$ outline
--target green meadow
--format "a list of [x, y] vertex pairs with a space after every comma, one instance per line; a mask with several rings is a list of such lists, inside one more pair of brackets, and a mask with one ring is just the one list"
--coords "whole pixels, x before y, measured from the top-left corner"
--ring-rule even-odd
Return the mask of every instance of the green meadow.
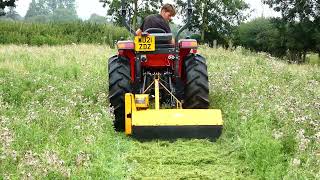
[[112, 126], [113, 114], [108, 102], [107, 59], [117, 51], [102, 45], [78, 45], [33, 47], [25, 45], [0, 45], [0, 179], [70, 179], [190, 179], [320, 179], [320, 66], [288, 64], [262, 53], [258, 54], [239, 49], [233, 51], [201, 47], [199, 51], [207, 60], [209, 75], [211, 108], [219, 108], [223, 111], [224, 127], [223, 134], [217, 141], [180, 139], [173, 141], [156, 140], [145, 142], [141, 142], [114, 131]]

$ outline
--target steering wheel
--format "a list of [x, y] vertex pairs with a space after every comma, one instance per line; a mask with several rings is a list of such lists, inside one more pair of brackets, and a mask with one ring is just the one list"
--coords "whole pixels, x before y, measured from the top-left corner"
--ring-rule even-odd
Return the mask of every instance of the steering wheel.
[[166, 33], [166, 31], [160, 28], [149, 28], [143, 32], [154, 33]]

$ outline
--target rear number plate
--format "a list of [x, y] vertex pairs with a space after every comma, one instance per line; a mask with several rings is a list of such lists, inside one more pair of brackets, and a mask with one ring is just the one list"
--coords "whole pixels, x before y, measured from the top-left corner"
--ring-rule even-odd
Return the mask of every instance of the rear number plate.
[[134, 39], [135, 47], [135, 51], [155, 51], [155, 36], [135, 36], [135, 41]]

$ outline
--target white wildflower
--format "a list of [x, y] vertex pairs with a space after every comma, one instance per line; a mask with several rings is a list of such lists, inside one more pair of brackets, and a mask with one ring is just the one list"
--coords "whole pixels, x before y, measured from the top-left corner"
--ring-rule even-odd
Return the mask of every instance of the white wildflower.
[[51, 151], [46, 151], [44, 155], [46, 159], [48, 164], [51, 165], [58, 167], [61, 167], [64, 163], [64, 161], [60, 159], [59, 158], [57, 154]]
[[305, 137], [304, 132], [305, 134], [305, 130], [304, 129], [300, 129], [298, 133], [297, 138], [299, 141], [299, 150], [301, 151], [305, 151], [307, 148], [310, 141], [309, 139]]
[[55, 87], [48, 85], [47, 88], [49, 92], [53, 92], [55, 89]]
[[36, 153], [34, 153], [30, 150], [26, 152], [24, 156], [23, 162], [27, 165], [32, 166], [37, 166], [39, 164], [39, 160]]
[[86, 144], [91, 144], [95, 141], [95, 137], [92, 135], [85, 137], [85, 140]]
[[309, 115], [305, 116], [304, 116], [296, 118], [295, 121], [297, 123], [304, 123], [306, 121], [311, 119]]
[[90, 155], [86, 153], [81, 151], [77, 156], [75, 162], [76, 160], [76, 165], [79, 166], [88, 166], [88, 162], [90, 161]]
[[301, 163], [300, 159], [298, 159], [294, 158], [292, 162], [292, 164], [295, 168], [296, 167], [300, 166]]
[[320, 131], [316, 133], [315, 136], [317, 142], [320, 143]]
[[282, 132], [279, 130], [273, 130], [273, 137], [278, 140], [279, 139], [282, 137], [283, 137], [283, 132]]
[[0, 130], [0, 141], [1, 143], [4, 147], [5, 148], [10, 146], [13, 141], [14, 140], [13, 135], [10, 130], [6, 127], [1, 129]]
[[29, 123], [35, 120], [36, 120], [37, 116], [38, 118], [38, 113], [34, 111], [31, 110], [30, 109], [26, 118], [27, 122]]

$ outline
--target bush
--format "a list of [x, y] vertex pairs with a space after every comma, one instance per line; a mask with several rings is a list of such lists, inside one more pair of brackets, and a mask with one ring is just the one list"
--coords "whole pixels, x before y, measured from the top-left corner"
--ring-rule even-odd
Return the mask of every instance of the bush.
[[[122, 37], [128, 37], [129, 33], [123, 28], [117, 27], [111, 25], [86, 22], [58, 23], [42, 23], [20, 22], [16, 22], [0, 21], [0, 44], [14, 44], [45, 45], [62, 45], [76, 43], [82, 43], [95, 44], [93, 43], [107, 44], [113, 47], [113, 41], [118, 40]], [[108, 40], [112, 38], [112, 41]]]
[[279, 57], [283, 57], [286, 53], [286, 48], [285, 43], [279, 31], [271, 20], [272, 19], [258, 18], [254, 20], [246, 23], [241, 24], [238, 29], [238, 35], [236, 44], [238, 44], [255, 51], [257, 52], [262, 51], [267, 52], [275, 56]]

